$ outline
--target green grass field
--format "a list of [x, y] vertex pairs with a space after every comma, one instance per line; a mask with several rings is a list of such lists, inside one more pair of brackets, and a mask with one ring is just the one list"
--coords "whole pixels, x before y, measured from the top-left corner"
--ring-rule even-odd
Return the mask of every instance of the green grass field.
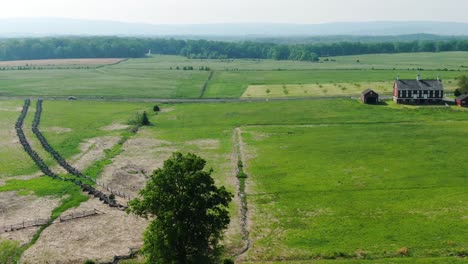
[[[439, 53], [392, 54], [332, 57], [332, 61], [312, 63], [308, 62], [239, 59], [233, 60], [193, 60], [178, 56], [153, 56], [149, 58], [131, 59], [120, 63], [99, 68], [83, 69], [8, 70], [0, 71], [0, 96], [34, 96], [55, 97], [76, 96], [80, 98], [196, 98], [202, 96], [206, 98], [240, 98], [250, 85], [304, 85], [346, 83], [350, 85], [357, 83], [382, 82], [392, 82], [398, 74], [403, 78], [415, 78], [418, 68], [424, 69], [422, 78], [435, 78], [439, 73], [443, 79], [451, 82], [457, 77], [468, 71], [468, 67], [461, 67], [468, 56], [468, 52], [445, 52]], [[213, 78], [208, 82], [206, 92], [202, 92], [210, 71], [200, 71], [199, 68], [206, 66], [214, 72]], [[296, 96], [314, 96], [316, 93], [296, 93]], [[181, 69], [188, 66], [194, 67], [194, 71], [185, 71]], [[453, 85], [446, 83], [451, 90]], [[359, 91], [350, 89], [353, 94]], [[335, 95], [330, 92], [324, 95]]]
[[[393, 82], [358, 82], [356, 83], [327, 83], [319, 84], [321, 83], [307, 84], [261, 85], [250, 85], [245, 91], [242, 96], [242, 98], [274, 98], [289, 97], [320, 96], [324, 97], [331, 96], [350, 96], [360, 94], [365, 89], [370, 88], [382, 95], [391, 95], [393, 87]], [[451, 80], [446, 82], [444, 87], [446, 91], [453, 92], [456, 88], [456, 81]]]
[[141, 69], [164, 70], [172, 68], [187, 66], [192, 66], [197, 69], [203, 66], [208, 66], [213, 70], [217, 71], [248, 70], [256, 71], [261, 70], [304, 70], [327, 69], [370, 69], [374, 67], [376, 69], [397, 69], [404, 70], [422, 68], [426, 70], [448, 69], [453, 70], [464, 70], [467, 66], [468, 52], [441, 52], [439, 53], [415, 53], [393, 54], [378, 54], [347, 56], [330, 57], [326, 58], [321, 58], [321, 63], [293, 61], [260, 60], [254, 59], [228, 59], [224, 60], [190, 59], [179, 56], [168, 56], [154, 55], [151, 59], [151, 63], [146, 59], [136, 59], [111, 67], [126, 69]]
[[[125, 144], [135, 144], [139, 156], [120, 145], [103, 160], [91, 167], [94, 176], [121, 156], [126, 163], [160, 162], [174, 151], [192, 152], [206, 159], [217, 183], [237, 194], [233, 157], [235, 153], [234, 129], [240, 127], [246, 151], [247, 197], [249, 212], [251, 247], [240, 259], [246, 263], [462, 263], [467, 261], [455, 256], [466, 256], [468, 223], [466, 218], [467, 182], [465, 165], [468, 161], [464, 149], [468, 127], [467, 112], [455, 107], [425, 106], [403, 106], [388, 102], [376, 106], [364, 105], [352, 99], [331, 99], [222, 103], [158, 104], [163, 111], [154, 116], [151, 103], [85, 101], [44, 101], [41, 129], [53, 147], [67, 159], [80, 153], [80, 144], [90, 139], [106, 136], [120, 137], [129, 133], [123, 126], [138, 111], [148, 111], [153, 126], [143, 128]], [[319, 63], [246, 60], [191, 60], [177, 56], [155, 56], [143, 59], [132, 59], [115, 65], [94, 69], [52, 69], [46, 70], [0, 71], [0, 96], [65, 96], [117, 98], [198, 98], [210, 72], [197, 70], [203, 65], [214, 71], [203, 98], [282, 97], [353, 95], [373, 85], [381, 92], [389, 92], [394, 77], [415, 78], [416, 72], [413, 68], [421, 67], [423, 78], [434, 78], [440, 73], [448, 89], [453, 89], [468, 53], [454, 53], [374, 55], [336, 57], [331, 61]], [[17, 142], [14, 127], [23, 101], [0, 101], [0, 191], [19, 191], [19, 195], [28, 194], [63, 197], [61, 205], [53, 211], [53, 217], [86, 199], [74, 186], [42, 177], [25, 180], [7, 179], [13, 176], [32, 174], [38, 170]], [[26, 133], [33, 146], [49, 165], [56, 166], [55, 161], [43, 150], [30, 130], [35, 106], [33, 102], [25, 122]], [[236, 226], [226, 234], [225, 243], [229, 253], [236, 253], [242, 246], [240, 227]], [[231, 209], [232, 221], [239, 222], [239, 204], [233, 202]], [[194, 71], [175, 70], [185, 66], [194, 66]], [[439, 67], [458, 71], [438, 71]]]
[[8, 176], [29, 174], [37, 170], [35, 165], [26, 153], [18, 142], [14, 126], [22, 108], [23, 102], [19, 101], [0, 101], [0, 158], [1, 162], [0, 171], [0, 179]]
[[456, 255], [466, 244], [465, 233], [460, 231], [466, 229], [468, 223], [464, 218], [466, 211], [466, 185], [465, 165], [468, 160], [458, 145], [460, 140], [468, 129], [468, 123], [431, 122], [427, 123], [341, 125], [301, 127], [279, 126], [243, 128], [245, 139], [252, 157], [248, 165], [248, 171], [255, 185], [248, 199], [253, 205], [253, 227], [252, 235], [256, 241], [252, 257], [266, 260], [354, 257], [382, 258], [400, 255], [396, 251], [404, 247], [410, 248], [410, 256], [419, 257]]
[[[432, 263], [445, 263], [441, 258], [464, 253], [467, 241], [463, 233], [466, 228], [466, 180], [464, 164], [468, 161], [462, 149], [456, 147], [467, 143], [464, 136], [468, 127], [466, 112], [457, 108], [431, 107], [418, 107], [408, 108], [393, 104], [375, 106], [363, 105], [356, 101], [340, 99], [322, 100], [244, 103], [160, 104], [163, 111], [158, 115], [150, 115], [153, 126], [141, 130], [134, 138], [138, 140], [155, 140], [159, 142], [153, 149], [141, 148], [142, 152], [151, 152], [155, 160], [174, 151], [192, 152], [208, 159], [208, 167], [213, 167], [215, 180], [236, 194], [231, 156], [234, 150], [233, 131], [237, 126], [241, 128], [247, 152], [248, 200], [250, 211], [252, 247], [243, 259], [255, 262], [288, 260], [284, 263], [324, 258], [353, 259], [359, 257], [378, 259], [378, 263], [412, 263], [406, 259], [432, 259]], [[122, 130], [108, 131], [100, 129], [113, 124], [123, 124], [136, 111], [149, 110], [152, 104], [73, 101], [45, 101], [41, 128], [53, 146], [67, 157], [78, 153], [80, 143], [87, 139], [107, 135], [120, 135]], [[55, 190], [43, 189], [44, 183], [8, 182], [0, 191], [30, 189], [23, 184], [32, 184], [30, 188], [39, 195], [44, 191], [53, 194]], [[227, 247], [232, 252], [241, 247], [240, 234], [231, 233], [226, 235]], [[404, 247], [410, 248], [408, 256], [399, 256], [396, 251]], [[237, 221], [237, 204], [232, 204], [233, 221]], [[4, 106], [21, 106], [21, 102], [7, 102]], [[358, 259], [348, 263], [365, 263]], [[72, 201], [79, 201], [79, 197], [73, 195]], [[31, 121], [32, 112], [28, 116], [27, 124]], [[458, 259], [447, 258], [456, 264]]]
[[78, 101], [45, 101], [43, 104], [43, 113], [41, 121], [41, 127], [50, 144], [60, 153], [67, 158], [80, 153], [79, 144], [87, 139], [105, 136], [120, 136], [124, 130], [122, 129], [113, 130], [105, 129], [113, 124], [126, 125], [132, 116], [139, 112], [146, 111], [151, 112], [150, 104], [134, 103], [121, 103]]
[[[466, 180], [464, 164], [468, 161], [459, 144], [465, 141], [464, 135], [468, 127], [466, 112], [441, 108], [419, 108], [409, 109], [394, 105], [386, 106], [367, 106], [351, 100], [319, 100], [290, 102], [166, 105], [172, 109], [156, 118], [157, 126], [144, 133], [149, 138], [153, 132], [157, 139], [175, 143], [175, 149], [195, 152], [212, 160], [209, 165], [215, 167], [215, 175], [220, 183], [228, 182], [229, 173], [221, 173], [227, 161], [221, 158], [232, 152], [232, 128], [241, 126], [249, 159], [247, 166], [249, 189], [248, 199], [251, 210], [253, 245], [246, 258], [253, 261], [300, 260], [327, 258], [354, 258], [361, 257], [379, 259], [402, 257], [396, 252], [403, 247], [409, 247], [409, 258], [428, 258], [464, 254], [467, 242], [463, 231], [468, 226], [464, 216], [466, 212]], [[221, 141], [220, 147], [208, 151], [191, 147], [188, 142], [206, 138]], [[377, 263], [405, 263], [407, 260], [389, 259]], [[446, 263], [435, 259], [432, 263]]]
[[[355, 83], [359, 83], [365, 87], [370, 83], [379, 82], [388, 82], [387, 91], [391, 91], [393, 82], [399, 74], [401, 78], [415, 79], [418, 71], [396, 70], [296, 70], [294, 71], [235, 71], [215, 72], [214, 76], [205, 94], [206, 98], [221, 98], [225, 97], [236, 98], [244, 95], [248, 97], [249, 90], [245, 90], [251, 85], [285, 85], [311, 85], [347, 83], [349, 87], [354, 94], [358, 94], [367, 88], [351, 89]], [[460, 75], [460, 72], [442, 72], [441, 77], [453, 83], [453, 79]], [[422, 74], [423, 78], [436, 79], [439, 72], [435, 71], [424, 71]], [[310, 96], [310, 94], [302, 93], [297, 93], [297, 95], [304, 96]], [[327, 95], [334, 95], [331, 90]], [[287, 96], [279, 93], [277, 95]]]

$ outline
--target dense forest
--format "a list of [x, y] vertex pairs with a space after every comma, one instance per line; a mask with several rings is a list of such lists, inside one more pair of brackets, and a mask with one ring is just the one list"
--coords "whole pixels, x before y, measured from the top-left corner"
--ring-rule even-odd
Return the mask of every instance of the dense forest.
[[0, 39], [0, 60], [56, 59], [61, 58], [108, 58], [112, 57], [123, 58], [129, 58], [144, 57], [150, 49], [153, 54], [180, 55], [190, 58], [203, 58], [216, 59], [241, 58], [287, 60], [317, 61], [318, 57], [386, 53], [431, 52], [454, 51], [468, 51], [468, 40], [464, 39], [437, 41], [438, 40], [416, 41], [382, 42], [347, 42], [300, 44], [280, 44], [248, 41], [242, 42], [224, 42], [220, 41], [140, 38], [101, 37], [53, 37], [47, 38]]

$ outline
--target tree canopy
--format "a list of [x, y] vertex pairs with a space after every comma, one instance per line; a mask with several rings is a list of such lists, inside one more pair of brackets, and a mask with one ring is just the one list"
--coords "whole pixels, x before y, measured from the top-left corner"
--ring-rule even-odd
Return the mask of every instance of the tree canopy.
[[119, 37], [49, 37], [45, 38], [28, 38], [6, 39], [0, 40], [0, 60], [60, 59], [65, 58], [108, 58], [112, 57], [123, 58], [136, 58], [146, 56], [149, 50], [154, 54], [177, 55], [200, 59], [229, 59], [241, 58], [287, 60], [312, 61], [317, 61], [318, 57], [386, 53], [430, 52], [453, 51], [468, 51], [468, 40], [463, 39], [440, 40], [367, 42], [351, 41], [323, 42], [304, 44], [287, 44], [249, 41], [237, 42], [151, 38]]
[[154, 218], [144, 234], [144, 246], [143, 251], [146, 257], [147, 263], [175, 263], [179, 264], [192, 263], [219, 263], [222, 248], [218, 243], [230, 221], [228, 207], [233, 196], [223, 187], [216, 187], [214, 181], [211, 176], [212, 170], [204, 171], [206, 161], [193, 154], [184, 155], [180, 153], [174, 153], [171, 158], [165, 161], [163, 167], [155, 171], [143, 190], [139, 193], [140, 197], [129, 202], [129, 211], [144, 217], [150, 216]]
[[465, 75], [463, 75], [458, 78], [458, 83], [459, 89], [456, 90], [459, 90], [460, 94], [468, 94], [468, 77]]

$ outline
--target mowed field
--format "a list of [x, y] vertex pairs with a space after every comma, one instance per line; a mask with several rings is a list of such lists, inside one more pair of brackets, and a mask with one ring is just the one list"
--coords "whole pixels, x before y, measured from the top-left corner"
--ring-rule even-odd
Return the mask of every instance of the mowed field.
[[[307, 62], [239, 59], [233, 60], [192, 60], [178, 56], [162, 56], [156, 55], [149, 58], [131, 59], [103, 67], [86, 67], [86, 59], [80, 68], [10, 70], [0, 71], [0, 96], [34, 96], [55, 97], [77, 96], [81, 98], [225, 98], [253, 97], [284, 97], [293, 96], [298, 97], [349, 95], [359, 94], [361, 88], [352, 86], [357, 84], [367, 88], [377, 82], [391, 83], [398, 75], [402, 78], [416, 78], [417, 69], [422, 68], [422, 78], [436, 78], [439, 73], [449, 91], [455, 88], [455, 78], [467, 72], [468, 68], [463, 63], [468, 57], [468, 52], [446, 52], [442, 53], [427, 53], [353, 56], [325, 58], [329, 61]], [[290, 93], [276, 92], [277, 85], [296, 85], [308, 87], [305, 92], [302, 88]], [[325, 92], [315, 84], [325, 85], [343, 84], [348, 90], [329, 89]], [[383, 89], [372, 87], [383, 92], [391, 91], [391, 86], [385, 85]], [[265, 86], [264, 93], [258, 91], [257, 85]], [[193, 67], [195, 70], [183, 70], [184, 67]], [[73, 63], [73, 60], [64, 60], [63, 63]], [[266, 93], [267, 88], [274, 92]], [[5, 64], [20, 62], [1, 62]], [[208, 71], [199, 69], [209, 67]]]
[[110, 58], [103, 58], [99, 59], [58, 59], [36, 60], [28, 60], [6, 61], [0, 61], [0, 67], [8, 67], [29, 66], [50, 66], [73, 65], [103, 65], [114, 64], [122, 61], [122, 59]]
[[[243, 128], [247, 151], [249, 156], [248, 171], [254, 184], [249, 196], [253, 209], [253, 224], [252, 237], [255, 242], [250, 255], [253, 259], [261, 258], [265, 260], [331, 258], [382, 258], [407, 256], [416, 257], [463, 255], [462, 251], [466, 246], [466, 198], [466, 159], [454, 138], [462, 138], [468, 129], [468, 122], [450, 123], [442, 122], [391, 124], [354, 124], [252, 127]], [[407, 248], [409, 252], [403, 252], [402, 248]]]
[[[408, 109], [397, 106], [365, 106], [350, 100], [319, 100], [313, 101], [224, 104], [191, 104], [162, 106], [168, 110], [155, 118], [156, 126], [137, 136], [142, 140], [162, 140], [161, 151], [166, 154], [173, 150], [191, 151], [210, 158], [209, 165], [215, 167], [215, 174], [220, 183], [229, 183], [229, 156], [233, 152], [232, 131], [238, 126], [242, 132], [246, 161], [251, 241], [251, 248], [239, 260], [258, 263], [282, 260], [285, 264], [300, 260], [304, 263], [322, 259], [350, 259], [350, 263], [361, 263], [368, 259], [375, 259], [369, 263], [413, 263], [407, 259], [439, 258], [423, 261], [437, 263], [464, 262], [456, 257], [444, 259], [449, 256], [464, 256], [466, 246], [466, 186], [465, 164], [468, 160], [461, 149], [456, 149], [468, 128], [466, 112], [440, 108], [426, 108]], [[154, 153], [147, 156], [162, 156], [155, 146]], [[402, 139], [410, 144], [403, 144]]]
[[0, 145], [2, 146], [0, 149], [0, 158], [1, 162], [0, 171], [0, 179], [9, 176], [15, 176], [32, 173], [36, 170], [34, 165], [22, 148], [16, 135], [15, 127], [15, 123], [21, 110], [22, 102], [18, 101], [0, 101]]
[[[144, 185], [145, 177], [175, 151], [192, 152], [207, 159], [217, 183], [225, 186], [236, 196], [230, 208], [232, 220], [224, 241], [229, 256], [241, 252], [246, 243], [241, 238], [238, 187], [235, 172], [236, 141], [233, 136], [236, 128], [241, 129], [242, 148], [247, 174], [248, 225], [251, 244], [249, 250], [236, 259], [241, 262], [267, 263], [277, 261], [288, 263], [340, 259], [355, 263], [403, 263], [424, 259], [431, 263], [463, 263], [459, 256], [466, 255], [466, 178], [464, 166], [468, 161], [462, 149], [457, 146], [466, 144], [466, 112], [455, 108], [428, 107], [406, 108], [395, 105], [368, 106], [352, 100], [329, 99], [325, 100], [243, 103], [161, 104], [162, 113], [150, 116], [153, 125], [142, 129], [128, 139], [110, 159], [105, 159], [112, 153], [120, 138], [127, 133], [126, 122], [135, 112], [145, 110], [150, 112], [151, 104], [77, 101], [45, 101], [41, 129], [54, 147], [72, 162], [84, 170], [100, 164], [98, 179], [113, 188], [135, 196]], [[89, 258], [104, 261], [112, 257], [113, 249], [125, 255], [129, 245], [142, 245], [139, 233], [145, 225], [127, 216], [106, 211], [106, 215], [73, 223], [48, 227], [34, 245], [24, 253], [23, 259], [33, 263], [44, 260], [69, 261], [85, 261], [84, 255], [71, 253], [78, 246]], [[61, 186], [44, 177], [32, 178], [17, 177], [17, 168], [12, 164], [0, 186], [0, 194], [30, 201], [17, 206], [5, 219], [12, 224], [18, 217], [33, 219], [45, 212], [58, 215], [82, 203], [78, 209], [98, 207], [94, 199], [87, 201], [71, 186]], [[102, 236], [98, 239], [85, 235], [119, 227], [116, 237]], [[17, 101], [3, 103], [3, 108], [13, 107], [12, 120], [22, 103]], [[27, 206], [33, 200], [45, 204], [41, 214]], [[23, 241], [32, 238], [33, 234], [9, 237]], [[93, 239], [92, 244], [74, 243]], [[60, 246], [51, 246], [59, 238]], [[59, 170], [50, 159], [53, 170]], [[113, 247], [107, 247], [111, 240]]]
[[[365, 89], [370, 88], [382, 95], [390, 96], [392, 94], [393, 86], [393, 82], [361, 82], [356, 83], [325, 83], [305, 84], [261, 85], [250, 85], [245, 91], [242, 96], [242, 98], [270, 98], [293, 97], [316, 96], [324, 97], [331, 96], [354, 96], [360, 93]], [[445, 90], [451, 92], [456, 89], [456, 81], [450, 81], [444, 85]]]
[[[466, 166], [468, 159], [462, 146], [467, 145], [468, 111], [457, 107], [418, 106], [400, 106], [388, 101], [376, 106], [364, 105], [353, 99], [335, 99], [216, 103], [158, 104], [162, 111], [154, 115], [151, 103], [90, 101], [86, 98], [118, 99], [179, 98], [241, 98], [354, 96], [366, 88], [373, 88], [384, 94], [390, 92], [393, 80], [398, 74], [402, 78], [415, 78], [417, 71], [411, 63], [421, 65], [423, 78], [436, 78], [440, 73], [448, 90], [455, 88], [456, 78], [464, 73], [463, 60], [468, 53], [454, 53], [374, 55], [330, 58], [322, 63], [258, 60], [190, 60], [177, 56], [154, 56], [150, 58], [132, 59], [113, 65], [90, 69], [0, 70], [0, 77], [0, 195], [0, 226], [98, 208], [104, 214], [65, 223], [53, 224], [41, 231], [38, 227], [0, 235], [0, 249], [2, 239], [11, 239], [23, 245], [34, 239], [34, 244], [23, 252], [22, 263], [82, 263], [88, 259], [109, 263], [114, 255], [126, 255], [129, 248], [141, 248], [143, 231], [148, 222], [107, 206], [81, 192], [76, 186], [43, 177], [18, 143], [14, 127], [24, 102], [13, 97], [37, 96], [45, 98], [40, 128], [52, 146], [73, 165], [112, 189], [134, 197], [144, 185], [147, 177], [175, 151], [192, 152], [205, 158], [217, 184], [226, 186], [235, 196], [230, 208], [231, 224], [225, 235], [226, 255], [245, 263], [466, 263], [468, 199]], [[247, 243], [242, 238], [241, 202], [236, 174], [238, 150], [241, 154], [247, 176], [248, 227], [250, 246], [242, 255]], [[70, 178], [43, 149], [30, 129], [36, 104], [34, 100], [25, 121], [25, 133], [34, 148], [56, 174]], [[152, 124], [132, 134], [128, 122], [136, 112], [148, 112]], [[51, 97], [71, 96], [78, 96], [79, 101], [47, 100]], [[193, 71], [180, 70], [188, 66], [194, 67]], [[203, 66], [210, 70], [198, 70]]]

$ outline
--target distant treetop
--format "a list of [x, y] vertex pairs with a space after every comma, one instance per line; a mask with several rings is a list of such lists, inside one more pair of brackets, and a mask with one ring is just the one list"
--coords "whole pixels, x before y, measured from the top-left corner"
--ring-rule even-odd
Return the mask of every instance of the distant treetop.
[[55, 37], [53, 38], [31, 38], [9, 39], [0, 40], [0, 60], [64, 59], [75, 58], [135, 58], [147, 56], [149, 49], [152, 54], [175, 55], [181, 55], [189, 58], [204, 59], [238, 59], [242, 58], [309, 61], [318, 61], [318, 57], [388, 53], [430, 52], [453, 51], [468, 51], [468, 39], [460, 39], [412, 41], [400, 41], [366, 42], [354, 41], [322, 42], [306, 44], [288, 44], [273, 43], [261, 41], [229, 42], [201, 40], [194, 40], [116, 37]]

